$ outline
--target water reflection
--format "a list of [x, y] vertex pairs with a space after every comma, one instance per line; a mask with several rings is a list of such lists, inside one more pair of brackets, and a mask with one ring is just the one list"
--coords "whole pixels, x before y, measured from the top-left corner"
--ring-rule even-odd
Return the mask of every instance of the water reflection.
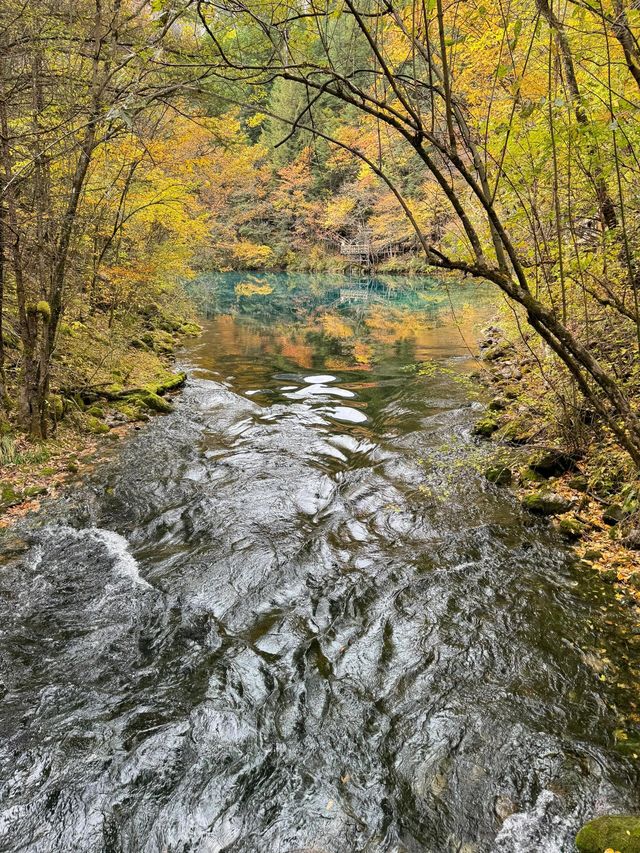
[[[450, 370], [465, 372], [472, 366], [478, 332], [496, 307], [491, 289], [479, 283], [447, 283], [427, 278], [412, 279], [397, 277], [355, 280], [339, 276], [228, 273], [204, 276], [190, 286], [202, 311], [210, 320], [200, 350], [200, 366], [227, 378], [234, 388], [266, 405], [287, 401], [308, 403], [334, 419], [355, 424], [368, 422], [374, 428], [388, 422], [388, 417], [377, 418], [400, 389], [411, 365], [433, 359], [446, 360]], [[334, 398], [351, 399], [354, 405], [328, 406]]]

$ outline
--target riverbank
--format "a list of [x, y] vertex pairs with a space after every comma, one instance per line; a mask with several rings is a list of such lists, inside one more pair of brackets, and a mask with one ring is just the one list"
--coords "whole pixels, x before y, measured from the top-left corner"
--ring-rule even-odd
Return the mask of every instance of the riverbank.
[[579, 399], [570, 398], [554, 368], [533, 346], [534, 341], [525, 335], [509, 333], [500, 326], [490, 326], [479, 343], [483, 368], [477, 375], [492, 396], [484, 413], [475, 426], [474, 433], [496, 443], [496, 462], [485, 473], [492, 482], [512, 489], [527, 510], [548, 520], [572, 546], [585, 569], [592, 569], [617, 587], [617, 595], [640, 607], [640, 484], [633, 466], [607, 431]]
[[[43, 497], [53, 497], [93, 466], [101, 449], [117, 441], [154, 415], [172, 411], [171, 394], [184, 384], [186, 374], [173, 372], [173, 352], [185, 339], [199, 335], [202, 329], [195, 321], [192, 305], [186, 297], [175, 293], [163, 302], [148, 303], [114, 322], [105, 313], [88, 316], [62, 325], [50, 399], [50, 433], [46, 440], [34, 442], [19, 431], [11, 413], [0, 424], [0, 528], [10, 526], [19, 517], [38, 508]], [[15, 352], [14, 359], [17, 364], [19, 353]]]

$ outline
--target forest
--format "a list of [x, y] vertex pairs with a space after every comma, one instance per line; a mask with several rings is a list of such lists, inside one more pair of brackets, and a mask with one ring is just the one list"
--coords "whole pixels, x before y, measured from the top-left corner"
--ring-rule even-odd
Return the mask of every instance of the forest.
[[640, 853], [640, 0], [47, 0], [0, 0], [0, 731], [0, 849], [30, 853], [185, 853], [189, 851], [361, 853]]

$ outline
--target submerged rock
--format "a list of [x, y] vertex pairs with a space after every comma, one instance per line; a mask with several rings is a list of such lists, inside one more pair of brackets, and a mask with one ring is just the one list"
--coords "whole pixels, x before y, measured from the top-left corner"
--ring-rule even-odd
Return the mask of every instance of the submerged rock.
[[552, 516], [564, 513], [570, 510], [572, 506], [572, 502], [562, 496], [552, 492], [533, 492], [524, 497], [522, 503], [525, 508], [534, 513], [546, 516]]
[[640, 816], [611, 815], [594, 819], [585, 825], [579, 832], [576, 838], [576, 845], [580, 853], [603, 853], [609, 849], [623, 853], [640, 853]]

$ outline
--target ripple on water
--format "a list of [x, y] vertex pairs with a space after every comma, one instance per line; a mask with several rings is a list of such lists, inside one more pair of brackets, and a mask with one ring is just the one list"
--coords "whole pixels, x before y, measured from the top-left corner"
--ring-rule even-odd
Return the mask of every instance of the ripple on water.
[[[600, 680], [584, 651], [595, 646], [593, 611], [612, 590], [594, 590], [574, 572], [555, 538], [541, 524], [526, 530], [508, 495], [487, 486], [468, 463], [470, 413], [453, 382], [449, 405], [441, 382], [429, 402], [429, 384], [399, 382], [399, 398], [357, 388], [371, 418], [365, 430], [347, 426], [368, 421], [364, 411], [345, 406], [315, 408], [298, 400], [260, 407], [202, 374], [188, 384], [177, 411], [124, 443], [119, 467], [97, 471], [94, 480], [34, 522], [25, 521], [35, 548], [0, 571], [0, 652], [2, 659], [0, 849], [28, 853], [159, 853], [266, 853], [321, 850], [327, 853], [569, 853], [578, 823], [596, 810], [638, 808], [637, 772], [611, 748], [619, 712], [614, 688]], [[412, 432], [391, 443], [373, 416], [397, 417], [418, 413]], [[279, 377], [298, 388], [337, 380], [301, 370]], [[435, 452], [454, 431], [459, 440], [450, 450]], [[264, 372], [251, 378], [253, 388], [264, 385]]]

